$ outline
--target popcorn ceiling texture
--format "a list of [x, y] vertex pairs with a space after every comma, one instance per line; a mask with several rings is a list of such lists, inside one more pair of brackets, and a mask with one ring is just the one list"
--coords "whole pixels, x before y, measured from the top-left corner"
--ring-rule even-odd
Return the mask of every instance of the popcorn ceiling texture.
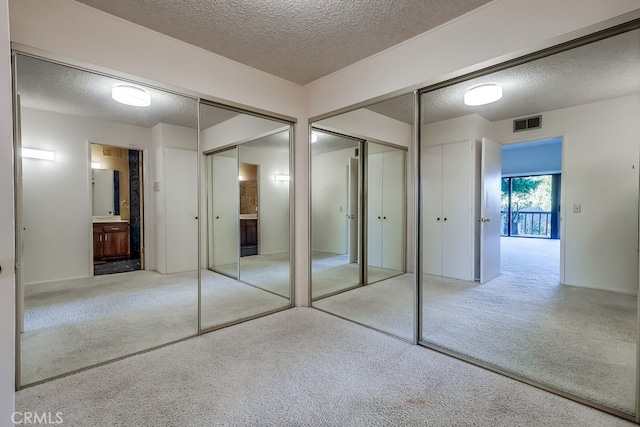
[[325, 0], [321, 1], [283, 0], [248, 1], [244, 0], [163, 0], [136, 2], [121, 0], [81, 0], [79, 2], [239, 62], [299, 84], [306, 84], [460, 16], [489, 2], [489, 0], [409, 0], [399, 1], [377, 0]]
[[[635, 30], [534, 61], [427, 93], [422, 98], [424, 124], [432, 123], [476, 113], [490, 121], [505, 120], [632, 94], [640, 92], [640, 30]], [[409, 123], [413, 123], [413, 99], [411, 95], [407, 95], [370, 106], [369, 110]], [[483, 83], [497, 83], [503, 87], [503, 97], [500, 101], [483, 106], [471, 107], [463, 104], [463, 95], [469, 89]]]

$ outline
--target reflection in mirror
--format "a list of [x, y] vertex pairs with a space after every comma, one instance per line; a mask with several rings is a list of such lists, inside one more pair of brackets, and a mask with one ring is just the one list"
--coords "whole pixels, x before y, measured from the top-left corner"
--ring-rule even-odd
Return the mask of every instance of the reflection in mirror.
[[361, 195], [360, 182], [359, 140], [314, 130], [311, 148], [311, 177], [312, 241], [312, 298], [325, 297], [361, 285], [360, 260], [360, 221], [359, 208]]
[[413, 275], [404, 273], [412, 268], [408, 265], [407, 248], [412, 246], [410, 208], [407, 203], [413, 190], [407, 184], [407, 147], [411, 147], [414, 99], [411, 94], [313, 123], [311, 150], [311, 182], [312, 266], [311, 291], [314, 307], [380, 330], [408, 340], [413, 340]]
[[203, 214], [205, 226], [202, 230], [203, 253], [201, 274], [202, 278], [201, 328], [206, 330], [216, 328], [283, 309], [291, 306], [290, 208], [291, 192], [289, 169], [290, 161], [290, 124], [200, 103], [201, 147], [205, 169], [203, 176]]
[[[17, 54], [16, 75], [21, 147], [54, 152], [53, 160], [32, 159], [23, 154], [17, 161], [23, 178], [18, 184], [19, 204], [17, 234], [20, 250], [17, 255], [21, 268], [17, 276], [20, 347], [19, 383], [24, 386], [171, 342], [197, 334], [197, 153], [197, 100], [138, 85], [152, 97], [150, 107], [137, 107], [121, 104], [112, 99], [112, 88], [128, 82]], [[115, 274], [98, 275], [98, 267], [108, 267]], [[102, 185], [109, 188], [103, 199]], [[92, 211], [102, 205], [104, 210]]]
[[391, 146], [373, 143], [368, 143], [366, 152], [367, 156], [367, 213], [368, 217], [367, 228], [367, 245], [368, 249], [367, 264], [367, 282], [372, 284], [404, 273], [406, 223], [405, 151]]
[[120, 205], [119, 201], [120, 189], [120, 174], [118, 170], [94, 169], [92, 172], [92, 210], [93, 216], [101, 216], [120, 215], [119, 209]]
[[[422, 149], [423, 295], [422, 342], [623, 414], [633, 415], [636, 410], [636, 358], [638, 267], [638, 179], [640, 95], [640, 30], [634, 30], [434, 91], [422, 94]], [[464, 93], [486, 82], [503, 86], [503, 99], [474, 108], [463, 104]]]

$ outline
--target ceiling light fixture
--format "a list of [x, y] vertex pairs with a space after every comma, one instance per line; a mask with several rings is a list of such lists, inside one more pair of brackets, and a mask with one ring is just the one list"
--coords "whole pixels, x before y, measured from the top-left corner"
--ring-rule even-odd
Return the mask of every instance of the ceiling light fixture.
[[311, 143], [314, 143], [318, 141], [318, 137], [316, 133], [314, 132], [312, 132], [311, 135]]
[[151, 95], [142, 89], [137, 87], [126, 85], [112, 87], [112, 98], [116, 101], [129, 106], [146, 107], [151, 104]]
[[493, 83], [491, 84], [483, 84], [472, 88], [464, 94], [464, 103], [469, 106], [476, 106], [488, 104], [496, 101], [502, 98], [502, 87]]
[[91, 168], [94, 169], [101, 169], [101, 163], [99, 162], [91, 162]]

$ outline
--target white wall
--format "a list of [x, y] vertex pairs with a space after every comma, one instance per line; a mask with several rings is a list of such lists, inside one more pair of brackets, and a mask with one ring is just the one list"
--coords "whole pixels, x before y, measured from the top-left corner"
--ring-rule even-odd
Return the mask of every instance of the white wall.
[[312, 246], [313, 250], [342, 254], [347, 254], [347, 235], [348, 231], [346, 215], [348, 211], [347, 189], [347, 167], [350, 158], [354, 156], [354, 148], [327, 153], [314, 155], [312, 159]]
[[259, 233], [258, 242], [261, 255], [274, 253], [289, 252], [289, 192], [290, 182], [284, 181], [275, 181], [274, 175], [289, 175], [289, 152], [251, 147], [239, 146], [239, 162], [258, 165], [259, 175], [258, 184], [259, 190], [258, 203]]
[[[197, 185], [197, 129], [161, 123], [151, 128], [154, 164], [152, 183], [148, 183], [155, 213], [154, 221], [155, 239], [154, 243], [155, 259], [155, 267], [161, 274], [167, 274], [193, 270], [197, 270], [197, 221], [198, 214]], [[184, 182], [184, 192], [170, 192], [175, 180]], [[185, 157], [188, 153], [194, 155]]]
[[249, 141], [274, 132], [279, 129], [287, 129], [289, 126], [279, 122], [245, 114], [241, 114], [212, 127], [203, 130], [200, 135], [201, 139], [200, 144], [201, 151], [204, 152], [231, 145]]
[[560, 173], [562, 166], [562, 143], [561, 139], [532, 144], [528, 143], [502, 146], [502, 176], [523, 176], [539, 174], [549, 174]]
[[11, 90], [8, 14], [8, 2], [4, 0], [0, 2], [0, 66], [0, 124], [0, 237], [0, 265], [2, 269], [0, 275], [0, 422], [4, 424], [8, 423], [15, 406], [15, 368], [15, 312], [14, 237], [14, 231], [13, 212], [14, 208], [13, 181], [13, 150]]
[[25, 284], [78, 277], [87, 277], [91, 275], [92, 255], [92, 223], [89, 142], [142, 150], [150, 146], [151, 138], [150, 129], [134, 126], [38, 110], [22, 108], [22, 146], [33, 148], [55, 151], [55, 161], [23, 159], [23, 211], [24, 243], [23, 280]]
[[424, 125], [422, 129], [421, 142], [423, 146], [439, 145], [454, 142], [481, 139], [485, 135], [480, 135], [482, 127], [482, 122], [486, 120], [476, 114], [469, 115]]
[[[635, 294], [638, 286], [638, 165], [640, 154], [640, 94], [543, 113], [543, 129], [512, 133], [512, 119], [494, 123], [492, 136], [496, 141], [504, 143], [516, 142], [525, 138], [532, 140], [560, 136], [564, 137], [562, 175], [562, 238], [564, 242], [564, 284], [582, 286]], [[573, 213], [573, 204], [581, 204], [582, 213]]]
[[566, 37], [567, 34], [638, 9], [638, 0], [565, 0], [561, 2], [554, 0], [538, 0], [532, 8], [530, 0], [502, 0], [493, 2], [460, 18], [417, 36], [412, 39], [313, 82], [305, 86], [309, 99], [309, 117], [313, 117], [391, 93], [406, 93], [411, 89], [435, 83], [502, 61], [500, 57], [524, 50], [533, 51], [549, 46], [549, 40], [563, 36], [565, 40], [576, 37]]

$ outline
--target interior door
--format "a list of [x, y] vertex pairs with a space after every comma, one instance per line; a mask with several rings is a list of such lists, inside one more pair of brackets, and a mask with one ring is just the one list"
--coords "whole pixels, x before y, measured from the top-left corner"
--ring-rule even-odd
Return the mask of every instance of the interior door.
[[[368, 265], [374, 267], [382, 267], [382, 228], [383, 216], [382, 212], [383, 198], [383, 173], [382, 169], [383, 153], [368, 154], [367, 191], [367, 209], [368, 221], [367, 226], [368, 260]], [[374, 144], [369, 143], [369, 151]]]
[[382, 251], [382, 268], [400, 271], [404, 271], [404, 210], [406, 202], [404, 179], [405, 172], [404, 161], [405, 151], [397, 149], [393, 149], [383, 154], [382, 174], [383, 178], [383, 188]]
[[354, 157], [349, 159], [349, 176], [348, 199], [348, 203], [349, 203], [347, 215], [349, 231], [349, 263], [354, 263], [358, 262], [359, 234], [359, 220], [358, 211], [359, 189], [359, 159]]
[[480, 282], [485, 283], [500, 275], [500, 248], [501, 172], [501, 145], [484, 137], [482, 143], [481, 168], [481, 210], [479, 219], [481, 223], [480, 232]]
[[165, 154], [166, 204], [166, 236], [167, 240], [166, 257], [166, 273], [173, 273], [197, 270], [198, 266], [198, 246], [193, 243], [198, 241], [198, 232], [197, 219], [198, 215], [197, 176], [197, 151], [171, 148], [166, 148]]
[[423, 268], [425, 274], [442, 275], [442, 146], [438, 146], [425, 147], [423, 158], [424, 171], [423, 186], [423, 246], [424, 250], [423, 259]]
[[211, 210], [208, 214], [208, 222], [211, 228], [212, 241], [210, 247], [212, 264], [209, 268], [217, 272], [238, 279], [239, 245], [239, 178], [237, 154], [237, 147], [210, 155], [210, 161], [212, 181], [210, 194], [211, 200]]

